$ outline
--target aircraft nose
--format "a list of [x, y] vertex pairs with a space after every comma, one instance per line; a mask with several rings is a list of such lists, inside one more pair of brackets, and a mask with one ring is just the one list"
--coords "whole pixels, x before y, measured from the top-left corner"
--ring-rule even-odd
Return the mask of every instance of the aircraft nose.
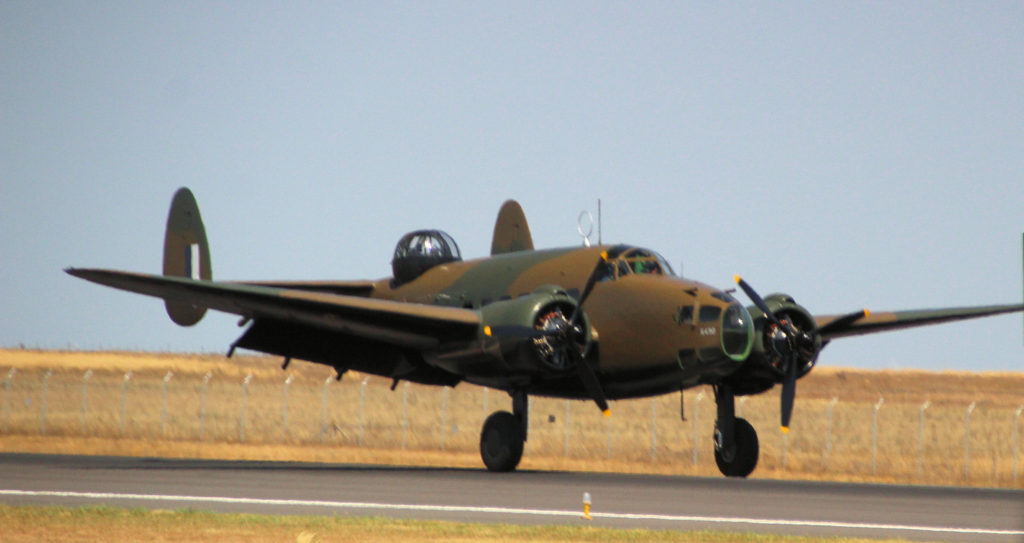
[[754, 341], [754, 334], [753, 319], [745, 307], [738, 303], [733, 303], [727, 307], [723, 313], [721, 327], [721, 338], [723, 352], [732, 359], [738, 361], [744, 361], [749, 355], [752, 349]]

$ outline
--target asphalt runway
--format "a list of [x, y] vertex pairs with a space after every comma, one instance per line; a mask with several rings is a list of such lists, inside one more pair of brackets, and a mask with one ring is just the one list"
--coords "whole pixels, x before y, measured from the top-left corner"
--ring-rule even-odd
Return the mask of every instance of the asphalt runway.
[[[294, 515], [359, 515], [497, 523], [587, 525], [623, 528], [639, 527], [662, 530], [706, 530], [859, 537], [893, 537], [925, 541], [1024, 542], [1024, 491], [776, 481], [666, 476], [524, 471], [495, 475], [484, 470], [272, 462], [225, 461], [14, 454], [0, 454], [0, 501], [12, 504], [104, 505], [166, 509], [191, 509]], [[592, 520], [582, 519], [582, 493], [592, 496]]]

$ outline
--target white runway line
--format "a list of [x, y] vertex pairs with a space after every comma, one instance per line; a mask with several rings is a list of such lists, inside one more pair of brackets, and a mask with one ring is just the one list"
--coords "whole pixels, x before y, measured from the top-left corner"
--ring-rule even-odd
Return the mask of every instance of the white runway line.
[[[532, 509], [496, 507], [374, 503], [310, 500], [297, 500], [199, 496], [88, 492], [10, 490], [0, 488], [0, 496], [74, 498], [104, 500], [128, 500], [170, 502], [199, 502], [256, 505], [307, 506], [340, 509], [368, 509], [386, 511], [415, 511], [480, 513], [533, 516], [581, 518], [581, 511]], [[652, 520], [674, 522], [693, 522], [771, 526], [789, 526], [944, 533], [990, 535], [1024, 535], [1024, 530], [998, 530], [994, 529], [843, 522], [729, 517], [592, 512], [591, 516], [596, 519]]]

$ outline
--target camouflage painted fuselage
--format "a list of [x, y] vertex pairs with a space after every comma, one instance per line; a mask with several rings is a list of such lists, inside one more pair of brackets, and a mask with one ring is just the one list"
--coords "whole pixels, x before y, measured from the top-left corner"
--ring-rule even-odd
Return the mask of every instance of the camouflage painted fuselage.
[[[587, 359], [595, 366], [609, 399], [658, 394], [720, 379], [735, 371], [742, 364], [722, 352], [721, 317], [727, 307], [737, 304], [727, 294], [706, 285], [667, 274], [636, 274], [630, 273], [597, 282], [583, 309], [590, 326], [591, 345]], [[603, 253], [623, 254], [632, 249], [622, 245], [584, 248], [567, 248], [509, 253], [478, 260], [448, 263], [429, 270], [414, 281], [396, 287], [390, 278], [375, 283], [371, 296], [396, 301], [476, 309], [487, 315], [489, 305], [526, 298], [539, 291], [564, 291], [574, 302]], [[481, 334], [473, 348], [480, 356], [468, 356], [466, 345], [441, 345], [436, 351], [423, 354], [430, 362], [474, 383], [505, 389], [524, 388], [530, 393], [563, 397], [586, 398], [586, 393], [573, 373], [530, 371], [536, 366], [524, 361], [519, 364], [512, 357], [530, 357], [520, 349], [505, 349], [502, 340]]]

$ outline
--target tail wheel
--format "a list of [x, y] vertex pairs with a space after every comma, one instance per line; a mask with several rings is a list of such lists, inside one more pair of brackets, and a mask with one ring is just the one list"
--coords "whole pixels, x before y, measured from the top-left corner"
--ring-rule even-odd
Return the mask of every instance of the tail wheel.
[[506, 472], [514, 470], [522, 458], [524, 439], [521, 421], [514, 415], [506, 411], [498, 411], [489, 416], [485, 422], [481, 433], [480, 450], [483, 461], [488, 470], [494, 472]]
[[734, 423], [734, 447], [732, 451], [726, 451], [715, 448], [715, 460], [722, 474], [729, 477], [746, 477], [753, 472], [757, 465], [759, 453], [759, 444], [756, 432], [750, 423], [742, 418], [735, 418]]

